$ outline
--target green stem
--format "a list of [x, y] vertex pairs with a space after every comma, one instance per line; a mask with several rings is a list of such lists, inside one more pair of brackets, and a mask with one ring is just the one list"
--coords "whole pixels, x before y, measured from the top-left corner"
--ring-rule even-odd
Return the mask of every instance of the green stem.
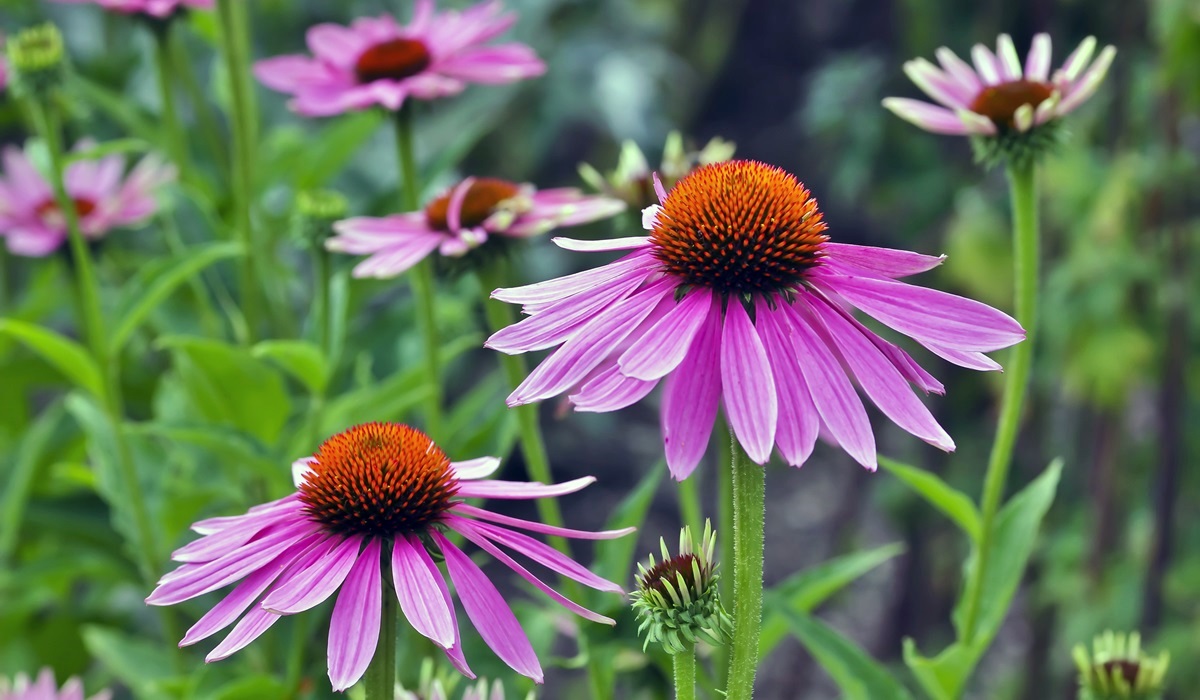
[[[731, 432], [733, 507], [733, 533], [734, 547], [733, 570], [733, 630], [726, 698], [730, 700], [750, 700], [753, 696], [754, 682], [758, 663], [763, 599], [763, 577], [765, 510], [765, 468], [751, 461]], [[730, 538], [730, 533], [722, 533], [725, 538]]]
[[170, 39], [171, 25], [153, 31], [155, 42], [155, 60], [159, 91], [162, 104], [162, 125], [169, 154], [181, 173], [181, 179], [187, 181], [191, 176], [191, 170], [186, 139], [179, 119], [173, 87], [174, 82], [170, 52]]
[[[535, 481], [550, 484], [553, 478], [536, 406], [528, 403], [514, 408], [518, 421], [520, 443], [527, 470]], [[512, 306], [490, 298], [490, 291], [505, 285], [505, 264], [498, 260], [478, 271], [485, 313], [491, 330], [496, 331], [510, 326], [515, 320]], [[590, 651], [590, 642], [585, 628], [580, 625], [578, 641], [580, 653], [587, 658], [587, 674], [593, 699], [600, 700], [606, 696], [604, 679], [605, 672], [598, 657]], [[524, 380], [528, 373], [524, 356], [499, 353], [501, 364], [510, 387], [514, 388]], [[541, 522], [552, 526], [563, 527], [564, 520], [556, 499], [538, 499], [537, 506]], [[569, 557], [573, 557], [569, 544], [563, 537], [549, 537], [548, 541], [559, 551]], [[574, 581], [564, 576], [563, 581], [568, 597], [579, 599], [583, 591]]]
[[383, 599], [379, 642], [373, 659], [364, 676], [364, 682], [366, 693], [366, 700], [394, 700], [395, 695], [396, 661], [396, 636], [397, 632], [396, 595], [385, 582], [383, 589]]
[[694, 645], [689, 647], [685, 650], [672, 656], [674, 671], [674, 678], [676, 694], [676, 700], [696, 700], [696, 662]]
[[700, 495], [700, 485], [699, 470], [677, 484], [680, 512], [683, 521], [690, 529], [697, 538], [703, 530], [703, 519]]
[[987, 468], [982, 498], [982, 519], [976, 566], [968, 583], [962, 637], [964, 643], [971, 644], [978, 630], [982, 591], [994, 538], [995, 520], [1002, 501], [1031, 371], [1036, 324], [1039, 247], [1036, 192], [1036, 165], [1030, 163], [1021, 165], [1010, 165], [1008, 173], [1012, 203], [1013, 227], [1015, 308], [1016, 318], [1026, 331], [1026, 340], [1012, 348], [1007, 366], [999, 421]]
[[[435, 285], [431, 261], [425, 260], [415, 266], [407, 273], [415, 303], [418, 326], [424, 342], [424, 356], [430, 387], [425, 413], [427, 431], [435, 441], [441, 438], [442, 410], [443, 395], [440, 377], [440, 342], [436, 320]], [[395, 126], [395, 136], [400, 177], [400, 189], [402, 209], [406, 212], [416, 211], [420, 208], [419, 197], [420, 190], [413, 146], [412, 106], [410, 100], [396, 113]]]
[[207, 143], [208, 149], [217, 162], [218, 172], [228, 169], [228, 158], [225, 147], [225, 141], [211, 107], [211, 100], [204, 94], [195, 75], [192, 62], [187, 55], [184, 45], [176, 36], [168, 41], [171, 54], [171, 74], [178, 79], [186, 93], [193, 112]]
[[255, 154], [252, 98], [248, 82], [249, 68], [248, 48], [245, 43], [244, 12], [240, 0], [217, 0], [217, 12], [221, 29], [220, 34], [231, 97], [232, 148], [231, 191], [235, 218], [234, 227], [247, 253], [241, 257], [239, 284], [242, 304], [249, 332], [249, 342], [253, 342], [257, 335], [262, 312], [260, 291], [256, 284], [255, 262], [258, 252], [251, 217], [252, 189], [254, 185], [253, 166]]
[[[733, 503], [733, 485], [731, 441], [719, 430], [712, 440], [716, 445], [718, 471], [718, 516], [717, 521], [719, 560], [726, 567], [732, 567], [734, 560], [734, 539], [731, 535], [734, 526]], [[714, 650], [713, 667], [718, 687], [724, 687], [728, 679], [730, 650], [727, 644]], [[723, 601], [733, 600], [733, 576], [722, 575], [718, 581], [719, 591]]]
[[330, 319], [331, 315], [330, 287], [331, 283], [329, 253], [319, 241], [312, 249], [311, 256], [313, 271], [313, 283], [316, 288], [316, 292], [313, 299], [312, 322], [315, 331], [316, 341], [324, 356], [328, 361], [332, 356]]

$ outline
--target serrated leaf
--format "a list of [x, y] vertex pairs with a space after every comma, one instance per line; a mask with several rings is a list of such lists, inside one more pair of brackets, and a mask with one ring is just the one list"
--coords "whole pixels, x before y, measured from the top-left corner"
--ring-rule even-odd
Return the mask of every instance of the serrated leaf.
[[110, 342], [111, 353], [118, 354], [131, 336], [157, 306], [170, 296], [173, 291], [209, 266], [221, 260], [243, 255], [244, 251], [240, 244], [231, 242], [209, 244], [190, 250], [177, 258], [148, 280], [135, 278], [128, 286], [134, 293], [129, 295], [131, 302], [117, 315], [121, 320]]
[[843, 555], [797, 573], [765, 592], [764, 601], [764, 618], [760, 641], [760, 657], [765, 659], [788, 633], [787, 613], [809, 613], [823, 602], [871, 570], [905, 551], [904, 544], [894, 543], [870, 550]]
[[847, 700], [911, 700], [912, 696], [904, 686], [898, 681], [880, 664], [869, 656], [856, 644], [815, 618], [789, 611], [784, 614], [790, 631], [805, 647], [833, 679], [842, 692], [842, 697]]
[[271, 340], [258, 343], [252, 349], [252, 355], [257, 358], [269, 359], [290, 375], [305, 385], [313, 395], [323, 395], [330, 379], [330, 369], [325, 357], [316, 345], [302, 340]]
[[973, 541], [978, 541], [980, 529], [980, 514], [971, 498], [950, 486], [937, 476], [929, 472], [879, 455], [878, 460], [879, 465], [895, 476], [932, 506], [955, 522]]
[[88, 351], [78, 343], [46, 328], [34, 324], [12, 319], [0, 319], [0, 333], [16, 339], [56, 368], [76, 385], [97, 397], [102, 397], [105, 393], [102, 376], [99, 368]]

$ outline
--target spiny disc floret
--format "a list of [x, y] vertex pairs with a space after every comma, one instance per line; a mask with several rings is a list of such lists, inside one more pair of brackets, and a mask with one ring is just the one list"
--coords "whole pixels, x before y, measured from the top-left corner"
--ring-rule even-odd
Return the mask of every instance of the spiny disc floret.
[[333, 532], [374, 536], [385, 536], [425, 532], [450, 507], [458, 486], [450, 461], [443, 451], [422, 432], [402, 424], [374, 422], [353, 427], [326, 440], [315, 454], [298, 492], [307, 514]]
[[668, 272], [689, 285], [708, 287], [724, 294], [752, 294], [785, 291], [801, 283], [807, 271], [820, 263], [827, 227], [814, 197], [794, 176], [780, 168], [755, 161], [735, 160], [699, 167], [679, 181], [662, 202], [650, 230], [654, 254]]

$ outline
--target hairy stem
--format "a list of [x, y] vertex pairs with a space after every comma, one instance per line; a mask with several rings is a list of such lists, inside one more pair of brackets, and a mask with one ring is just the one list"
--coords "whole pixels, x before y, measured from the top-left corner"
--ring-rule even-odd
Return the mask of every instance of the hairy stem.
[[[731, 463], [733, 494], [733, 628], [726, 696], [729, 700], [749, 700], [753, 697], [754, 683], [758, 663], [763, 599], [763, 572], [765, 516], [765, 469], [750, 460], [730, 430], [732, 459]], [[730, 532], [722, 535], [730, 539]]]

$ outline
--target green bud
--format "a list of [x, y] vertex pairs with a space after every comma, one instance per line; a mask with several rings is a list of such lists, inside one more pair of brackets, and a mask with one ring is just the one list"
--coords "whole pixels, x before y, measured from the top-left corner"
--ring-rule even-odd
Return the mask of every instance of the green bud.
[[11, 37], [7, 43], [8, 60], [13, 72], [13, 91], [19, 96], [37, 97], [44, 95], [63, 81], [65, 53], [62, 34], [56, 26], [50, 22], [24, 29]]
[[1061, 119], [1052, 119], [1042, 124], [1031, 126], [1025, 132], [1015, 127], [1000, 127], [995, 135], [976, 135], [971, 137], [971, 143], [976, 162], [990, 168], [1000, 165], [1010, 164], [1016, 167], [1026, 167], [1034, 163], [1044, 155], [1054, 151], [1066, 140], [1066, 130]]
[[331, 236], [333, 224], [347, 215], [348, 203], [345, 197], [337, 191], [329, 190], [300, 191], [296, 196], [293, 223], [293, 238], [299, 246], [305, 248], [323, 245], [325, 239]]
[[714, 561], [715, 538], [708, 521], [700, 541], [693, 541], [691, 530], [686, 527], [681, 531], [677, 556], [672, 557], [664, 540], [660, 540], [662, 560], [657, 563], [651, 554], [648, 567], [640, 563], [636, 590], [632, 593], [633, 607], [639, 620], [639, 633], [645, 635], [643, 650], [652, 642], [660, 644], [668, 653], [675, 654], [687, 651], [699, 640], [716, 647], [724, 645], [732, 630], [732, 621], [721, 605], [717, 584], [719, 578]]
[[[605, 175], [589, 164], [580, 164], [579, 169], [580, 176], [589, 187], [598, 192], [623, 200], [637, 210], [659, 202], [653, 186], [653, 175], [643, 151], [633, 141], [625, 141], [622, 146], [616, 169]], [[669, 190], [681, 179], [699, 166], [730, 160], [736, 147], [732, 143], [715, 137], [700, 151], [688, 150], [680, 133], [673, 130], [669, 135], [664, 146], [662, 160], [656, 172], [665, 188]]]
[[1093, 639], [1093, 649], [1090, 656], [1085, 645], [1078, 645], [1072, 653], [1079, 671], [1080, 700], [1160, 700], [1165, 687], [1164, 680], [1169, 663], [1169, 655], [1166, 651], [1155, 657], [1149, 657], [1141, 648], [1141, 642], [1139, 633], [1115, 633], [1109, 630]]

